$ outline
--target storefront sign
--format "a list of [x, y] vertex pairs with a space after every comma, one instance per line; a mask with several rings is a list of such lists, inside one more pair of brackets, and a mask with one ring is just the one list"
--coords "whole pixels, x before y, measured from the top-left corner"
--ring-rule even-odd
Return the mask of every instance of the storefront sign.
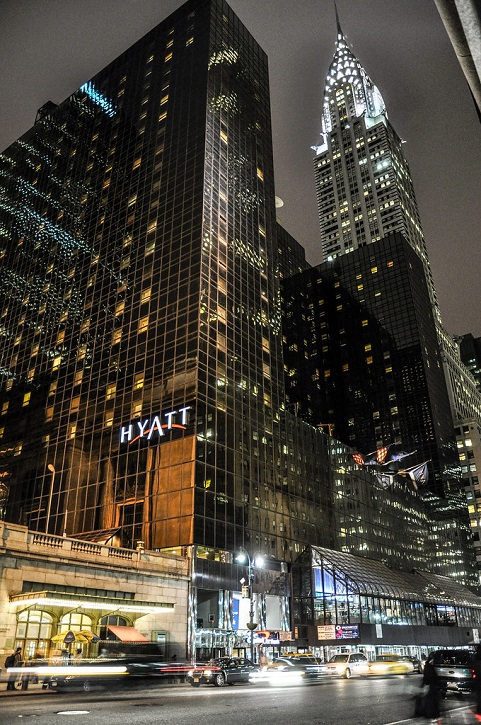
[[335, 628], [335, 639], [350, 639], [359, 638], [359, 625], [337, 625]]
[[166, 436], [166, 433], [174, 429], [178, 429], [185, 430], [189, 422], [189, 416], [188, 411], [192, 410], [192, 406], [186, 406], [178, 409], [164, 412], [151, 418], [136, 421], [120, 428], [120, 443], [127, 443], [131, 444], [142, 439], [148, 441], [162, 438]]
[[334, 640], [336, 637], [335, 629], [335, 625], [317, 625], [317, 636], [318, 640]]

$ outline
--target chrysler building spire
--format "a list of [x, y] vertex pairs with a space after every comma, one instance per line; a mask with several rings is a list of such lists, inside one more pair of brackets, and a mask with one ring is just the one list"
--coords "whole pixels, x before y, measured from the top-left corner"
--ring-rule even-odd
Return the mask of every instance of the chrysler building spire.
[[335, 6], [337, 30], [336, 51], [333, 58], [326, 78], [324, 92], [322, 122], [322, 132], [327, 133], [337, 126], [363, 115], [370, 118], [376, 118], [382, 115], [387, 116], [384, 102], [380, 92], [374, 84], [352, 51], [341, 28], [337, 8]]

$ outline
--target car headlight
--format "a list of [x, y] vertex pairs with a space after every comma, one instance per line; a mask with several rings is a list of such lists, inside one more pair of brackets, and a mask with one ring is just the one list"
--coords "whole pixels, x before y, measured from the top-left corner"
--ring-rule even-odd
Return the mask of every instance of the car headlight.
[[209, 676], [212, 674], [212, 670], [208, 669], [207, 669], [205, 670], [204, 671], [204, 675]]
[[194, 672], [194, 670], [190, 670], [187, 672], [187, 676], [189, 677], [192, 677]]

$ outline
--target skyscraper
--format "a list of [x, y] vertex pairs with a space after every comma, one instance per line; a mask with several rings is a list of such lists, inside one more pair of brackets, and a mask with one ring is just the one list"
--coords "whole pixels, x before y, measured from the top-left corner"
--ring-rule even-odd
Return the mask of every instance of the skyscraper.
[[[280, 410], [283, 396], [275, 239], [275, 212], [267, 57], [223, 1], [188, 2], [58, 106], [45, 106], [32, 130], [2, 154], [2, 347], [1, 424], [2, 468], [10, 488], [8, 516], [35, 529], [72, 534], [121, 527], [124, 545], [141, 539], [149, 549], [191, 543], [231, 550], [249, 543], [245, 537], [263, 538], [264, 517], [254, 515], [254, 502], [264, 507], [264, 483], [272, 490], [279, 486]], [[269, 535], [269, 554], [281, 554], [281, 545]]]
[[475, 417], [481, 420], [481, 397], [469, 372], [461, 362], [456, 345], [443, 326], [411, 176], [402, 148], [403, 143], [390, 122], [382, 95], [350, 48], [337, 17], [337, 33], [336, 50], [325, 81], [321, 127], [321, 142], [314, 147], [316, 154], [314, 161], [318, 208], [324, 260], [332, 259], [378, 241], [391, 232], [400, 231], [421, 259], [425, 272], [441, 353], [453, 420]]

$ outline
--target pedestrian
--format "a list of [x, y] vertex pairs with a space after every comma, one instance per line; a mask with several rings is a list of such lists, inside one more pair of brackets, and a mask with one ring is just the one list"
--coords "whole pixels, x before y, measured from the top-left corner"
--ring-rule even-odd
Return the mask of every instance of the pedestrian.
[[472, 662], [473, 668], [473, 689], [476, 696], [476, 714], [481, 714], [481, 645], [478, 645]]
[[[5, 668], [7, 669], [15, 667], [20, 667], [22, 662], [22, 652], [21, 647], [17, 647], [17, 649], [10, 655], [6, 658], [5, 663]], [[8, 680], [6, 690], [14, 690], [16, 681], [18, 676], [19, 675], [15, 673], [11, 673]]]
[[424, 698], [424, 713], [425, 717], [433, 719], [439, 718], [441, 711], [441, 685], [437, 671], [434, 665], [434, 656], [430, 655], [425, 663], [422, 684], [423, 687], [427, 686], [428, 690]]
[[78, 647], [74, 656], [74, 660], [80, 660], [83, 658], [83, 654], [81, 646], [79, 649]]

